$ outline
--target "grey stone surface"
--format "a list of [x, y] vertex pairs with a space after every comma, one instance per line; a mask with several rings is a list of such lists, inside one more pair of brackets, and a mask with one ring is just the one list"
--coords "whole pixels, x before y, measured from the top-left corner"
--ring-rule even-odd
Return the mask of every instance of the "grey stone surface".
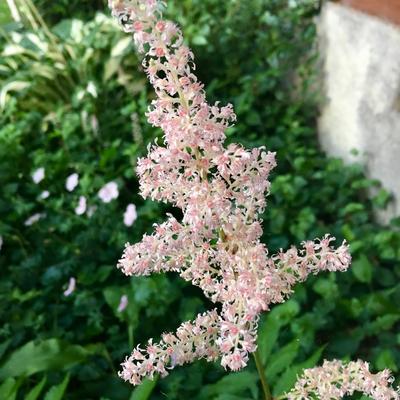
[[[319, 29], [320, 47], [322, 51], [325, 99], [319, 121], [319, 136], [322, 147], [328, 154], [341, 157], [347, 162], [362, 162], [369, 177], [380, 180], [384, 188], [393, 194], [394, 199], [385, 211], [378, 214], [380, 221], [386, 223], [391, 217], [400, 215], [400, 27], [385, 22], [379, 19], [341, 5], [328, 2], [325, 6], [319, 21]], [[351, 153], [352, 149], [358, 149], [358, 157]]]

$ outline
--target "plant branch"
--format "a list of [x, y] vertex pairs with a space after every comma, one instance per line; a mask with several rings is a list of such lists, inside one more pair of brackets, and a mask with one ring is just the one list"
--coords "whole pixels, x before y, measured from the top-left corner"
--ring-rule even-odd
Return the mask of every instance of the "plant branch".
[[259, 356], [258, 350], [256, 350], [253, 354], [255, 361], [260, 380], [261, 382], [265, 400], [273, 400], [269, 386], [266, 380], [262, 363]]

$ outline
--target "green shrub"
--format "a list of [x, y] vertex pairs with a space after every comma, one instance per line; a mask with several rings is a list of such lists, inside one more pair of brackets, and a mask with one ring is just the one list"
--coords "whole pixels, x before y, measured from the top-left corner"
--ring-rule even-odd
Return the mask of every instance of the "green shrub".
[[[172, 209], [140, 198], [134, 169], [137, 158], [146, 153], [146, 145], [159, 134], [145, 122], [144, 112], [152, 96], [128, 40], [109, 19], [99, 14], [92, 21], [64, 20], [51, 29], [26, 27], [6, 34], [0, 61], [1, 111], [0, 122], [0, 234], [5, 242], [0, 251], [0, 381], [0, 396], [24, 398], [34, 389], [40, 393], [66, 391], [66, 399], [128, 399], [132, 389], [115, 376], [118, 365], [135, 344], [172, 328], [210, 306], [199, 291], [172, 275], [125, 279], [114, 267], [126, 240], [136, 242]], [[388, 366], [396, 372], [400, 360], [398, 331], [400, 314], [400, 235], [394, 224], [385, 228], [373, 223], [373, 210], [384, 205], [383, 196], [369, 201], [365, 191], [378, 184], [365, 178], [359, 166], [345, 167], [339, 160], [327, 159], [318, 149], [315, 132], [314, 59], [315, 28], [312, 19], [316, 12], [314, 2], [260, 1], [183, 0], [172, 4], [169, 13], [181, 23], [197, 57], [198, 73], [206, 85], [209, 98], [234, 102], [239, 123], [228, 132], [231, 140], [249, 147], [262, 145], [277, 152], [278, 167], [272, 179], [272, 190], [264, 219], [265, 239], [272, 251], [329, 232], [350, 242], [354, 261], [351, 271], [340, 275], [323, 275], [298, 287], [293, 298], [264, 316], [260, 324], [260, 344], [268, 377], [276, 394], [288, 389], [298, 370], [316, 364], [321, 357], [364, 358], [380, 369]], [[225, 376], [220, 367], [200, 362], [179, 369], [155, 386], [149, 383], [133, 392], [132, 398], [256, 399], [259, 395], [254, 365], [237, 374]], [[116, 181], [121, 195], [109, 204], [101, 203], [96, 192], [108, 181]], [[123, 214], [128, 202], [138, 205], [138, 219], [130, 229], [123, 224]], [[74, 214], [80, 196], [86, 196], [89, 205], [98, 207], [91, 218]], [[80, 185], [71, 193], [65, 189], [65, 178], [75, 171], [80, 175]], [[46, 179], [35, 185], [30, 176], [38, 167], [45, 167]], [[77, 278], [77, 288], [69, 298], [62, 295], [71, 276]], [[46, 214], [38, 223], [25, 227], [24, 222], [35, 213]], [[129, 305], [123, 313], [116, 311], [122, 294], [128, 295]], [[54, 14], [71, 17], [75, 6], [73, 2]], [[39, 2], [53, 20], [48, 2]], [[44, 190], [51, 192], [47, 199], [39, 198]]]

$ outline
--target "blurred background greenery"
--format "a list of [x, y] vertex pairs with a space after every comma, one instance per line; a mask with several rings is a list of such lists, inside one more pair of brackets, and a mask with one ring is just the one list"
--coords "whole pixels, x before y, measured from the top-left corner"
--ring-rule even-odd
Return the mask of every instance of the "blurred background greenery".
[[[200, 361], [174, 370], [167, 379], [146, 383], [135, 391], [115, 375], [120, 363], [134, 346], [177, 326], [212, 306], [199, 291], [172, 274], [128, 279], [114, 268], [126, 241], [136, 242], [171, 210], [168, 206], [140, 199], [134, 170], [137, 158], [146, 154], [146, 146], [161, 133], [147, 125], [144, 114], [153, 96], [129, 38], [113, 23], [102, 0], [15, 0], [22, 21], [12, 21], [5, 2], [0, 3], [0, 189], [0, 234], [4, 241], [0, 251], [0, 399], [110, 399], [212, 399], [225, 400], [262, 398], [254, 363], [241, 372], [229, 375], [219, 366]], [[233, 102], [239, 121], [228, 133], [228, 141], [241, 142], [247, 147], [264, 145], [277, 153], [278, 167], [272, 177], [272, 189], [264, 219], [264, 238], [271, 252], [329, 232], [350, 242], [354, 263], [346, 274], [322, 274], [297, 287], [292, 299], [263, 316], [260, 325], [259, 345], [268, 381], [276, 395], [289, 389], [302, 368], [315, 366], [322, 358], [364, 359], [370, 361], [374, 369], [390, 368], [398, 377], [400, 328], [400, 237], [398, 220], [384, 228], [373, 221], [374, 210], [384, 207], [390, 196], [381, 189], [373, 200], [366, 196], [367, 190], [380, 184], [365, 178], [360, 165], [344, 166], [340, 160], [326, 158], [319, 149], [316, 136], [319, 94], [318, 85], [315, 18], [319, 11], [314, 0], [182, 0], [169, 2], [168, 17], [178, 21], [196, 55], [198, 75], [206, 85], [209, 101]], [[120, 196], [107, 205], [98, 200], [97, 191], [108, 181], [118, 182]], [[138, 218], [132, 227], [125, 227], [122, 216], [128, 203], [137, 204]], [[81, 195], [96, 209], [91, 217], [73, 212]], [[80, 175], [80, 184], [72, 193], [65, 190], [65, 178], [75, 172]], [[71, 276], [77, 279], [76, 290], [67, 298], [63, 293]], [[31, 174], [42, 166], [46, 176], [38, 185], [32, 181]], [[129, 306], [120, 313], [117, 309], [122, 295], [128, 296]], [[28, 227], [24, 222], [35, 213], [42, 218]]]

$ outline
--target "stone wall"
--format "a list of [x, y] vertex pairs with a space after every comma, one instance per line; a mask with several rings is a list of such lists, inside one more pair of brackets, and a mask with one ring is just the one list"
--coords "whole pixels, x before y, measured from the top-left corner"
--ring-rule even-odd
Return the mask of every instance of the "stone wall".
[[[328, 2], [324, 7], [319, 23], [320, 44], [323, 60], [325, 100], [319, 122], [319, 137], [323, 149], [331, 155], [341, 157], [347, 162], [362, 162], [365, 166], [366, 172], [371, 178], [380, 180], [385, 188], [392, 193], [394, 198], [387, 210], [379, 215], [381, 222], [387, 222], [391, 217], [400, 215], [400, 26], [389, 23], [382, 19], [367, 14], [341, 4]], [[358, 150], [358, 157], [351, 153], [353, 149]], [[374, 1], [363, 0], [364, 6]], [[346, 2], [358, 3], [356, 0], [342, 0]], [[400, 4], [400, 0], [395, 0], [395, 4]]]

